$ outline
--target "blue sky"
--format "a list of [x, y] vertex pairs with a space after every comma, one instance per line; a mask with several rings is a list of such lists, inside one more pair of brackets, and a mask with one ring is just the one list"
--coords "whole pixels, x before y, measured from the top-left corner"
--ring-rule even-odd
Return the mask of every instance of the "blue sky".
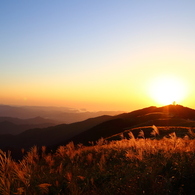
[[[125, 109], [125, 103], [130, 110], [136, 99], [141, 103], [136, 103], [137, 107], [150, 105], [154, 102], [144, 102], [140, 96], [146, 97], [141, 85], [154, 75], [172, 73], [184, 78], [191, 84], [194, 80], [192, 73], [195, 68], [194, 64], [195, 38], [195, 1], [118, 1], [114, 0], [102, 1], [36, 1], [9, 0], [0, 2], [0, 24], [1, 28], [0, 33], [1, 37], [0, 52], [0, 88], [2, 92], [0, 99], [1, 103], [18, 104], [27, 104], [31, 105], [47, 103], [46, 104], [58, 105], [56, 101], [61, 105], [74, 107], [74, 105], [91, 109], [93, 105], [96, 110], [98, 106], [102, 109]], [[114, 95], [115, 99], [109, 103]], [[119, 93], [122, 97], [117, 97]]]

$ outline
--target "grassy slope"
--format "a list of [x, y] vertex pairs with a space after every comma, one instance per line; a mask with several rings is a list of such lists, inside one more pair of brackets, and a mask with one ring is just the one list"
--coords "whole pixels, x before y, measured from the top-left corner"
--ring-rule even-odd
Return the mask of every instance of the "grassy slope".
[[[132, 133], [129, 131], [130, 140], [125, 139], [118, 141], [108, 142], [102, 139], [98, 141], [97, 145], [85, 147], [81, 145], [74, 146], [72, 142], [65, 146], [60, 146], [55, 153], [45, 153], [45, 147], [42, 147], [42, 151], [39, 155], [36, 147], [32, 148], [23, 159], [19, 162], [12, 161], [10, 156], [6, 156], [2, 151], [0, 154], [0, 190], [1, 194], [67, 194], [75, 195], [84, 194], [88, 195], [95, 194], [102, 194], [106, 195], [111, 194], [119, 195], [124, 194], [132, 195], [137, 194], [156, 194], [160, 195], [169, 194], [195, 194], [195, 140], [191, 139], [187, 136], [183, 138], [178, 138], [174, 132], [168, 138], [164, 138], [159, 140], [155, 139], [135, 139]], [[193, 135], [193, 131], [188, 133]]]

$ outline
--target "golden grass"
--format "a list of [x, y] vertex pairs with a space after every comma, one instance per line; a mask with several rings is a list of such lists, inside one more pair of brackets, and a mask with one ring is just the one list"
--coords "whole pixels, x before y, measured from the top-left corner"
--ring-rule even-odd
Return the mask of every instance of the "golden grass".
[[[114, 141], [108, 142], [101, 138], [96, 145], [86, 147], [80, 144], [76, 146], [72, 142], [64, 146], [60, 146], [55, 153], [46, 153], [46, 147], [41, 148], [42, 153], [39, 153], [37, 147], [33, 147], [21, 161], [17, 162], [12, 159], [10, 153], [7, 154], [0, 150], [0, 194], [6, 195], [11, 194], [25, 195], [38, 194], [70, 194], [74, 195], [87, 194], [150, 194], [191, 194], [195, 193], [195, 189], [194, 185], [195, 179], [195, 140], [191, 139], [187, 135], [183, 138], [178, 138], [174, 132], [160, 140], [154, 139], [144, 139], [144, 132], [140, 132], [141, 139], [136, 139], [131, 131], [129, 134], [130, 139], [123, 139], [119, 141]], [[158, 136], [159, 132], [158, 128], [153, 125], [153, 135]], [[189, 133], [193, 134], [193, 130]]]

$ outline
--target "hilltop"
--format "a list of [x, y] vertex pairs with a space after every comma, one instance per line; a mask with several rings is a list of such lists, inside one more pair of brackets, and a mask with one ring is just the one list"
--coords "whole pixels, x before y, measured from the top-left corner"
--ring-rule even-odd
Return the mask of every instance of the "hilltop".
[[[67, 141], [74, 141], [74, 143], [79, 143], [79, 142], [87, 144], [89, 140], [92, 141], [96, 141], [102, 137], [106, 139], [107, 137], [110, 140], [120, 139], [120, 136], [116, 139], [116, 135], [121, 135], [122, 134], [131, 131], [137, 136], [140, 130], [147, 127], [147, 131], [144, 131], [146, 137], [150, 137], [150, 134], [153, 129], [152, 127], [153, 125], [157, 126], [166, 127], [178, 127], [177, 130], [180, 127], [186, 127], [184, 135], [180, 132], [178, 133], [184, 136], [186, 131], [189, 127], [193, 129], [195, 125], [195, 110], [190, 108], [179, 105], [166, 105], [168, 106], [158, 107], [150, 106], [152, 107], [145, 108], [128, 113], [121, 114], [113, 117], [109, 120], [97, 125], [90, 129], [72, 138]], [[163, 132], [163, 136], [171, 132], [169, 131]]]
[[[176, 133], [178, 133], [178, 136], [183, 136], [187, 133], [189, 126], [192, 130], [195, 125], [195, 110], [190, 108], [184, 107], [180, 105], [167, 105], [169, 106], [157, 107], [153, 106], [133, 111], [134, 112], [125, 113], [113, 116], [105, 115], [88, 119], [83, 121], [69, 124], [60, 124], [56, 126], [55, 125], [45, 128], [33, 128], [25, 131], [16, 135], [6, 134], [0, 136], [0, 148], [7, 150], [19, 149], [23, 148], [28, 149], [35, 145], [38, 146], [46, 146], [52, 148], [56, 148], [61, 145], [64, 145], [72, 141], [76, 144], [81, 143], [89, 146], [89, 142], [94, 142], [102, 138], [106, 139], [111, 140], [121, 139], [119, 135], [126, 136], [130, 130], [137, 137], [140, 130], [143, 129], [146, 137], [151, 137], [152, 126], [154, 125], [158, 127], [174, 127], [175, 129], [169, 130], [171, 131], [166, 131], [161, 128], [161, 135], [165, 136], [167, 134], [174, 131], [178, 126]], [[184, 129], [180, 127], [185, 127]]]

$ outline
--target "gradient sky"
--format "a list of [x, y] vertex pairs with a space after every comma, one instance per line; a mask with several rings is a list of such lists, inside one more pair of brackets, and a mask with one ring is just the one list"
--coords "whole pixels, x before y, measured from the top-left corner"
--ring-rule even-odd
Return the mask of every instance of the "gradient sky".
[[174, 76], [183, 82], [186, 87], [186, 97], [180, 104], [195, 108], [195, 93], [194, 89], [195, 75], [195, 0], [170, 0], [157, 1], [147, 0], [97, 0], [58, 0], [54, 1], [48, 0], [10, 0], [0, 2], [0, 34], [1, 38], [0, 45], [0, 104], [25, 105], [63, 106], [77, 108], [85, 108], [89, 110], [118, 110], [129, 111], [149, 106], [157, 106], [161, 105], [150, 96], [150, 85], [159, 77], [165, 75]]

